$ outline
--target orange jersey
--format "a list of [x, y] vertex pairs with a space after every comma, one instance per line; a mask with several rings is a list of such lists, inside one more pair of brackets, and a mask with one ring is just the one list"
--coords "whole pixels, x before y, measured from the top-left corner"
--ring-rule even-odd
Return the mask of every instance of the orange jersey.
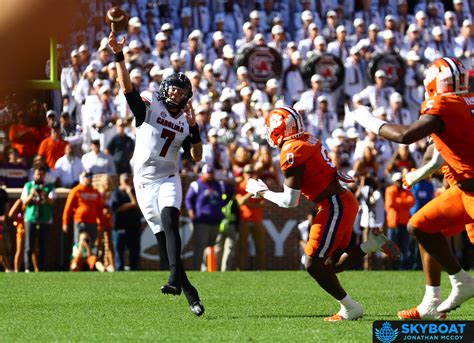
[[432, 137], [436, 147], [452, 170], [452, 177], [458, 182], [465, 179], [474, 178], [474, 141], [472, 138], [474, 131], [474, 92], [465, 96], [451, 95], [436, 96], [423, 102], [421, 106], [420, 115], [427, 114], [439, 117], [443, 121], [445, 128], [441, 133], [432, 133]]
[[63, 224], [68, 224], [72, 216], [75, 223], [102, 224], [103, 220], [103, 200], [101, 194], [96, 189], [91, 186], [86, 186], [79, 184], [71, 190], [67, 198], [63, 213]]
[[337, 169], [330, 159], [326, 148], [314, 137], [306, 133], [303, 137], [296, 139], [285, 141], [282, 147], [280, 155], [280, 163], [282, 171], [302, 165], [305, 166], [302, 186], [301, 191], [306, 198], [312, 201], [323, 191], [327, 188], [332, 181], [336, 178]]
[[[263, 207], [262, 207], [264, 200], [261, 198], [249, 198], [246, 204], [240, 205], [240, 219], [245, 222], [261, 222], [263, 218]], [[245, 192], [246, 181], [243, 181], [237, 185], [236, 196], [237, 199], [241, 198], [247, 194], [246, 190]]]
[[42, 141], [40, 145], [38, 150], [38, 154], [44, 157], [49, 168], [55, 168], [55, 164], [57, 160], [65, 154], [65, 148], [68, 143], [61, 138], [58, 140], [54, 140], [51, 136]]

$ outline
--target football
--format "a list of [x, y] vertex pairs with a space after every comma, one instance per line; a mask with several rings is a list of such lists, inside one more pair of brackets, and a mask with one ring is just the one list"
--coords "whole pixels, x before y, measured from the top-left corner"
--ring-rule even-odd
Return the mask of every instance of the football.
[[107, 11], [106, 16], [106, 22], [113, 32], [118, 32], [126, 30], [128, 25], [128, 14], [119, 7], [118, 6], [114, 6]]

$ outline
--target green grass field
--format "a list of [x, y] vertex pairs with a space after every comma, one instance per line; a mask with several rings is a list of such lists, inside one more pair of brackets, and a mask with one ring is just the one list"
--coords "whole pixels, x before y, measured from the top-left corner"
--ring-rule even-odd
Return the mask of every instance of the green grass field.
[[[424, 280], [421, 272], [370, 272], [352, 271], [341, 274], [341, 281], [353, 298], [361, 302], [365, 309], [365, 316], [356, 322], [325, 323], [322, 318], [338, 311], [337, 303], [320, 289], [318, 285], [303, 271], [262, 272], [189, 273], [191, 280], [199, 290], [207, 312], [198, 319], [189, 310], [184, 296], [175, 297], [160, 295], [159, 287], [166, 281], [167, 274], [163, 272], [77, 273], [0, 274], [1, 295], [0, 300], [0, 342], [23, 341], [98, 341], [239, 342], [245, 341], [286, 342], [368, 342], [372, 340], [372, 321], [386, 319], [396, 320], [395, 311], [415, 305], [421, 300], [424, 290]], [[447, 318], [454, 320], [474, 319], [474, 302], [472, 300], [451, 314]], [[447, 276], [443, 277], [443, 295], [447, 296], [449, 290]]]

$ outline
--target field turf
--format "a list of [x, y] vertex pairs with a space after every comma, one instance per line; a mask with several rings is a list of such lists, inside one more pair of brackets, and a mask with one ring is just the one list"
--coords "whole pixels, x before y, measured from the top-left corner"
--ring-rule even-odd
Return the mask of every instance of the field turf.
[[[372, 321], [386, 319], [395, 320], [397, 310], [414, 306], [421, 300], [424, 290], [424, 280], [421, 272], [350, 271], [340, 275], [340, 279], [353, 298], [361, 302], [365, 309], [364, 318], [354, 322], [324, 323], [323, 318], [338, 311], [338, 304], [328, 295], [303, 271], [283, 271], [279, 272], [263, 272], [189, 273], [190, 278], [200, 291], [207, 312], [201, 318], [195, 317], [190, 311], [184, 296], [174, 297], [160, 294], [159, 288], [168, 275], [163, 272], [81, 273], [38, 273], [0, 274], [0, 342], [22, 341], [115, 342], [120, 341], [185, 342], [370, 342], [372, 338]], [[452, 320], [474, 319], [474, 299], [447, 317]], [[443, 278], [443, 297], [447, 296], [450, 289], [446, 274]]]

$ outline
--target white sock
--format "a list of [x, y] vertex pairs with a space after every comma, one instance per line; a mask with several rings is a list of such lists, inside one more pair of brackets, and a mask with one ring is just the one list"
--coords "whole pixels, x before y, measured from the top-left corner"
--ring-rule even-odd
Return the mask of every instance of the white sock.
[[458, 283], [467, 281], [470, 277], [463, 268], [458, 273], [451, 275], [449, 275], [449, 278], [452, 285], [454, 286]]
[[422, 301], [420, 305], [421, 307], [422, 305], [427, 306], [432, 305], [433, 303], [440, 300], [440, 296], [441, 288], [440, 286], [434, 286], [426, 285], [425, 288], [425, 293]]
[[425, 288], [425, 297], [428, 296], [438, 299], [440, 298], [441, 286], [434, 286], [426, 285]]

